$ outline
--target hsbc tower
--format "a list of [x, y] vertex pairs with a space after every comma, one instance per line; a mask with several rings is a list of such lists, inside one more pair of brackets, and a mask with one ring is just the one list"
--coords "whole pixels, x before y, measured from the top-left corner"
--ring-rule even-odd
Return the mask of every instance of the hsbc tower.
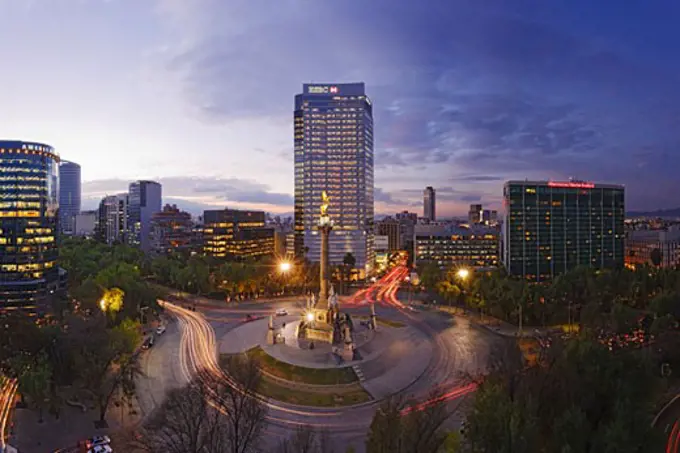
[[372, 273], [374, 259], [373, 230], [374, 208], [374, 153], [372, 103], [366, 95], [364, 83], [334, 84], [320, 84], [304, 84], [302, 93], [295, 96], [294, 126], [295, 228], [295, 253], [298, 258], [305, 257], [313, 262], [318, 262], [320, 254], [320, 236], [317, 228], [322, 191], [326, 191], [330, 199], [329, 215], [333, 223], [329, 244], [329, 260], [331, 265], [341, 265], [346, 254], [351, 253], [356, 260], [355, 271], [357, 277], [362, 278]]

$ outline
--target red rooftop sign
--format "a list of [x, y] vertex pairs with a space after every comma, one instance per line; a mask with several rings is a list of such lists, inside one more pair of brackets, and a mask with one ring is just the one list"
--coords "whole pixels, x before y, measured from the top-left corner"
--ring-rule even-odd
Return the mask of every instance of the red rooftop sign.
[[593, 189], [595, 186], [595, 184], [590, 182], [557, 182], [552, 181], [548, 182], [548, 187], [561, 188], [567, 188], [588, 189]]

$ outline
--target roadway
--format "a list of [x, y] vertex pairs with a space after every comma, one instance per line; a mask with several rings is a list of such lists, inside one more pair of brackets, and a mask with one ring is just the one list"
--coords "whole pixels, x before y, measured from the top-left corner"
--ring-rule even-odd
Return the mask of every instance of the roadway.
[[[368, 314], [369, 303], [376, 303], [378, 315], [389, 319], [404, 321], [423, 332], [435, 345], [433, 356], [422, 378], [403, 391], [403, 396], [419, 402], [419, 408], [438, 401], [447, 401], [454, 413], [450, 423], [451, 428], [461, 425], [462, 413], [457, 408], [461, 398], [475, 390], [466, 377], [478, 374], [485, 368], [489, 352], [499, 337], [463, 318], [453, 318], [438, 312], [412, 311], [397, 299], [399, 286], [408, 273], [407, 267], [399, 266], [368, 288], [341, 302], [341, 308], [355, 314], [359, 313]], [[147, 412], [160, 402], [165, 389], [179, 386], [205, 371], [228, 379], [217, 364], [217, 337], [245, 320], [246, 315], [265, 316], [272, 314], [278, 308], [285, 308], [292, 313], [299, 313], [303, 308], [298, 299], [283, 300], [240, 304], [234, 307], [217, 306], [206, 301], [198, 301], [195, 311], [167, 302], [164, 307], [177, 321], [177, 328], [169, 329], [149, 352], [144, 360], [145, 371], [151, 383], [142, 384], [143, 388], [152, 389], [153, 401], [141, 401], [142, 409]], [[301, 407], [273, 401], [263, 401], [269, 408], [267, 437], [285, 438], [295, 426], [308, 425], [334, 433], [333, 438], [343, 445], [351, 444], [361, 449], [365, 435], [379, 401], [358, 406], [342, 408], [319, 408]], [[437, 391], [436, 400], [431, 396]]]
[[0, 451], [4, 451], [7, 446], [7, 438], [8, 424], [10, 421], [10, 415], [14, 406], [14, 403], [18, 385], [16, 380], [14, 379], [5, 378], [0, 375]]

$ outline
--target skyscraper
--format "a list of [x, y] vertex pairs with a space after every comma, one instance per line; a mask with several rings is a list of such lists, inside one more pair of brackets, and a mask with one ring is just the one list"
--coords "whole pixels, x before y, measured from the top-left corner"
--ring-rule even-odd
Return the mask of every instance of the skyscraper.
[[346, 84], [303, 84], [303, 93], [295, 96], [294, 127], [295, 198], [295, 209], [296, 257], [305, 256], [312, 261], [318, 261], [320, 256], [320, 233], [317, 229], [322, 192], [326, 191], [330, 199], [329, 215], [334, 224], [329, 240], [329, 260], [332, 265], [341, 264], [346, 253], [350, 253], [355, 257], [357, 274], [361, 277], [372, 272], [374, 258], [373, 235], [374, 202], [373, 133], [372, 101], [366, 96], [363, 82]]
[[108, 244], [129, 242], [130, 227], [129, 216], [129, 197], [127, 193], [119, 194], [105, 197], [100, 203], [98, 212], [96, 230], [96, 236], [97, 240]]
[[429, 221], [433, 223], [436, 219], [436, 210], [435, 212], [436, 204], [435, 191], [432, 186], [428, 186], [424, 191], [423, 197], [424, 205], [424, 213], [423, 217]]
[[624, 219], [625, 215], [624, 186], [610, 185], [579, 181], [556, 182], [552, 181], [508, 181], [504, 187], [504, 201], [507, 217], [504, 223], [504, 258], [505, 266], [510, 274], [522, 276], [533, 281], [544, 281], [578, 266], [585, 266], [597, 268], [614, 268], [624, 266]]
[[134, 182], [129, 185], [129, 213], [130, 231], [129, 240], [131, 244], [138, 246], [145, 252], [149, 251], [151, 246], [150, 239], [151, 219], [153, 214], [161, 211], [162, 207], [162, 189], [161, 184], [153, 181], [148, 181], [142, 180]]
[[43, 310], [48, 294], [57, 288], [59, 279], [57, 242], [59, 178], [58, 166], [59, 158], [52, 147], [43, 144], [18, 141], [0, 141], [0, 311], [20, 309], [34, 312]]
[[81, 167], [77, 163], [66, 161], [62, 161], [59, 166], [59, 179], [60, 183], [59, 190], [59, 226], [61, 234], [68, 235], [73, 235], [75, 227], [75, 217], [80, 213], [81, 207]]

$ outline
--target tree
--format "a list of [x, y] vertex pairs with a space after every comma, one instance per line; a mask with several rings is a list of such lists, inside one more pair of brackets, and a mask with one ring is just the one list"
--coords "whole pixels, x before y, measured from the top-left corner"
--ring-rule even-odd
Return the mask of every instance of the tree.
[[594, 453], [599, 452], [652, 452], [655, 440], [651, 431], [648, 404], [655, 392], [654, 372], [659, 373], [637, 350], [614, 354], [598, 342], [583, 337], [570, 339], [563, 343], [555, 341], [549, 352], [538, 364], [520, 370], [496, 369], [481, 383], [475, 395], [475, 400], [465, 426], [465, 437], [473, 452], [493, 453], [498, 452], [508, 453], [541, 451]]
[[431, 291], [435, 290], [437, 284], [441, 279], [441, 271], [436, 263], [426, 263], [421, 270], [420, 268], [418, 273], [420, 277], [421, 284], [425, 287], [426, 290]]
[[100, 303], [100, 307], [103, 311], [112, 315], [120, 311], [123, 305], [123, 299], [125, 295], [124, 291], [119, 288], [113, 288], [105, 290]]
[[650, 260], [652, 264], [656, 267], [660, 266], [662, 262], [662, 254], [660, 249], [659, 248], [655, 248], [651, 251], [650, 256]]
[[366, 443], [366, 452], [371, 453], [408, 453], [412, 452], [425, 453], [438, 453], [443, 449], [447, 441], [448, 433], [443, 427], [444, 422], [452, 415], [446, 408], [446, 404], [439, 398], [440, 394], [432, 393], [427, 401], [434, 402], [424, 405], [417, 405], [405, 403], [399, 398], [388, 399], [376, 412], [370, 426]]
[[170, 390], [164, 402], [151, 419], [140, 429], [138, 438], [132, 441], [133, 447], [139, 448], [148, 453], [222, 453], [228, 451], [224, 445], [226, 441], [227, 429], [222, 414], [211, 405], [213, 393], [202, 381], [194, 381], [182, 388]]
[[343, 258], [343, 264], [341, 270], [343, 286], [345, 286], [351, 279], [352, 272], [356, 265], [356, 259], [351, 252], [347, 252]]
[[229, 358], [226, 364], [230, 379], [226, 381], [222, 376], [212, 377], [207, 383], [216, 394], [214, 400], [226, 419], [226, 426], [228, 451], [232, 453], [246, 453], [254, 450], [260, 440], [268, 411], [266, 406], [258, 399], [257, 391], [261, 382], [261, 373], [255, 360], [241, 356], [234, 356]]
[[39, 423], [43, 423], [43, 412], [49, 402], [52, 372], [48, 358], [41, 353], [34, 362], [25, 368], [19, 377], [19, 387], [21, 392], [27, 396], [32, 406], [39, 410]]

